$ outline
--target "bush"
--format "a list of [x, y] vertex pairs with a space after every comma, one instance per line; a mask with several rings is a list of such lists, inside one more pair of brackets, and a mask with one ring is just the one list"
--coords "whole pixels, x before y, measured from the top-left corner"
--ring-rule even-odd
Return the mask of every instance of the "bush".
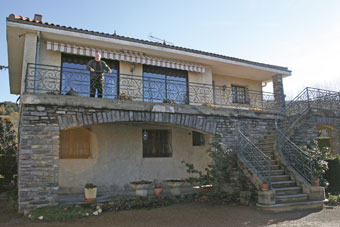
[[325, 187], [329, 184], [328, 183], [327, 181], [324, 177], [325, 172], [328, 170], [328, 165], [327, 161], [325, 161], [330, 155], [330, 151], [328, 147], [325, 147], [321, 149], [320, 150], [318, 142], [317, 140], [313, 140], [307, 145], [302, 147], [302, 150], [309, 154], [313, 159], [312, 168], [313, 175], [314, 177], [319, 179], [320, 181], [320, 186]]
[[16, 158], [17, 149], [16, 138], [16, 134], [14, 130], [13, 131], [13, 126], [10, 120], [6, 118], [0, 117], [0, 191], [6, 190], [10, 184], [11, 185], [14, 186], [16, 182], [17, 167]]
[[325, 173], [324, 177], [326, 178], [329, 183], [329, 185], [327, 189], [327, 192], [329, 192], [334, 195], [335, 194], [339, 194], [340, 192], [340, 159], [336, 158], [332, 160], [327, 160], [328, 164], [328, 169]]
[[336, 195], [331, 195], [329, 192], [328, 197], [328, 201], [329, 199], [328, 205], [334, 205], [332, 206], [339, 205], [340, 205], [340, 194]]
[[223, 183], [231, 181], [231, 174], [237, 167], [236, 157], [235, 153], [230, 150], [224, 150], [219, 142], [220, 137], [217, 135], [215, 135], [211, 144], [211, 148], [207, 152], [212, 161], [205, 170], [204, 172], [196, 169], [194, 164], [183, 161], [181, 162], [187, 167], [187, 171], [191, 176], [185, 180], [192, 184], [198, 184], [199, 186], [208, 185], [214, 185], [214, 192], [220, 192]]

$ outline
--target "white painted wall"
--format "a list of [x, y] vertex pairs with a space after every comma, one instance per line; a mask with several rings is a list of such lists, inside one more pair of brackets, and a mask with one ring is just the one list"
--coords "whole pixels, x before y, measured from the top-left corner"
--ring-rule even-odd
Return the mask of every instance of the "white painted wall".
[[[91, 140], [93, 156], [91, 159], [60, 159], [59, 190], [60, 193], [82, 193], [85, 183], [93, 183], [97, 185], [100, 192], [123, 190], [131, 181], [146, 180], [152, 181], [156, 179], [160, 181], [170, 179], [184, 179], [187, 175], [185, 166], [181, 163], [182, 159], [193, 164], [202, 170], [209, 164], [209, 159], [206, 151], [209, 146], [210, 135], [206, 135], [206, 146], [192, 146], [192, 131], [187, 129], [179, 128], [172, 128], [172, 138], [173, 156], [168, 158], [143, 158], [142, 145], [142, 127], [131, 124], [103, 124], [90, 127], [92, 132]], [[160, 126], [152, 126], [150, 127], [162, 129], [170, 129], [170, 127]]]

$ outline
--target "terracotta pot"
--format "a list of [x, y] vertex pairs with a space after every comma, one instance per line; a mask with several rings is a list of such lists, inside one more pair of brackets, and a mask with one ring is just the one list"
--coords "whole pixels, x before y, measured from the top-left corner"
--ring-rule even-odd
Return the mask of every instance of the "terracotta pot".
[[159, 187], [157, 188], [155, 188], [154, 191], [155, 196], [159, 196], [162, 195], [163, 189], [164, 188]]
[[262, 183], [261, 186], [261, 190], [265, 190], [263, 191], [268, 190], [269, 186], [267, 183]]
[[319, 186], [319, 179], [314, 179], [313, 183], [315, 187], [316, 186]]

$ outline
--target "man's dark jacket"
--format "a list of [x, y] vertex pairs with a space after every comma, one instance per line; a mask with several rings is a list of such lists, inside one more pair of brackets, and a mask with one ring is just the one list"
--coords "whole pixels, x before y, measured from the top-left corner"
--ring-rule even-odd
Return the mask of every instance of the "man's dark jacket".
[[[99, 62], [99, 66], [98, 70], [97, 67], [96, 69], [97, 63], [95, 59], [92, 60], [90, 60], [87, 65], [87, 70], [89, 70], [90, 72], [90, 78], [93, 79], [98, 77], [99, 76], [100, 76], [102, 80], [104, 77], [104, 69], [108, 71], [112, 70], [110, 68], [104, 61], [100, 60]], [[92, 68], [96, 71], [92, 72], [90, 70], [90, 67], [91, 69]]]

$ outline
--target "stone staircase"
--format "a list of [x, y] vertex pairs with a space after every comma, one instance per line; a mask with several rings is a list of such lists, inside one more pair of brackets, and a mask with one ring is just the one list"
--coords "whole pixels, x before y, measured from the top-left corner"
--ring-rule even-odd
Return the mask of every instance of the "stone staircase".
[[256, 144], [260, 150], [272, 159], [271, 164], [271, 189], [274, 193], [273, 194], [275, 197], [275, 203], [271, 204], [262, 204], [258, 203], [257, 206], [262, 209], [276, 212], [283, 211], [289, 211], [301, 209], [322, 209], [325, 200], [312, 200], [308, 194], [303, 192], [303, 187], [297, 183], [292, 176], [288, 174], [284, 166], [285, 165], [280, 164], [279, 158], [275, 156], [274, 149], [274, 143], [276, 139], [276, 132], [274, 131], [269, 133], [261, 140]]

